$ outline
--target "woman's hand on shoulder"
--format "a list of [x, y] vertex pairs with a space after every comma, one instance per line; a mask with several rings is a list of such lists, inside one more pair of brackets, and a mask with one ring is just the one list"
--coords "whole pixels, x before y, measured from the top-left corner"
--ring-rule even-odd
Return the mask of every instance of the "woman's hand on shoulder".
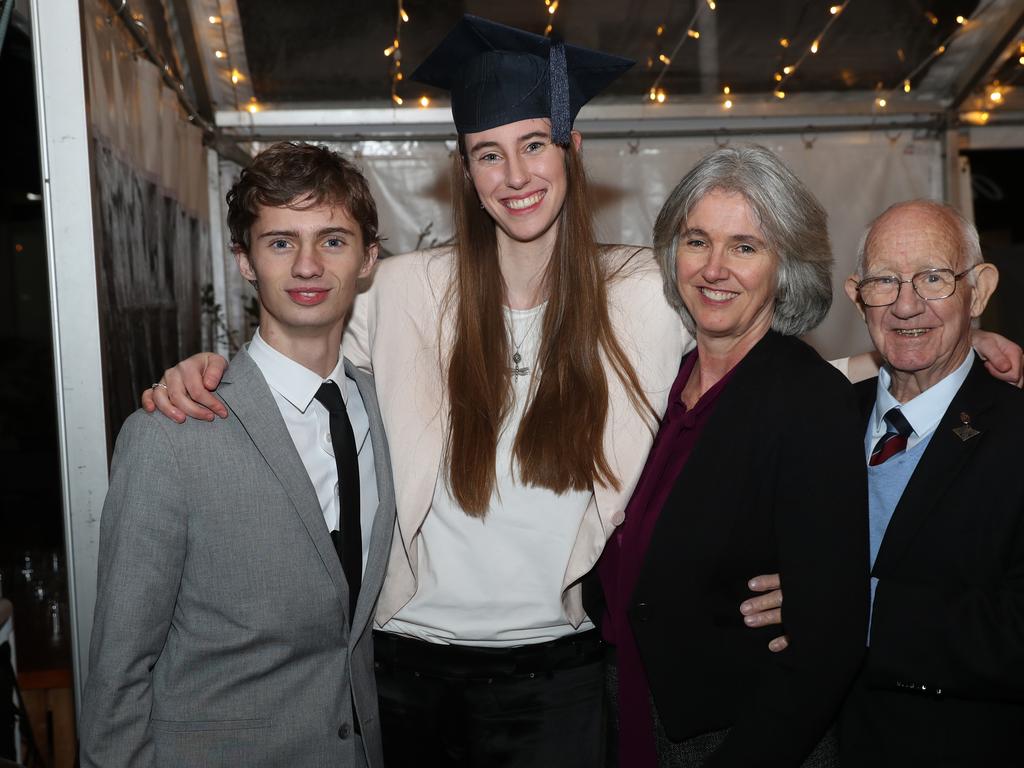
[[999, 379], [1011, 383], [1018, 387], [1024, 386], [1024, 350], [1016, 343], [996, 333], [976, 329], [972, 331], [972, 345], [977, 353], [985, 363], [986, 368], [990, 374]]
[[228, 412], [222, 402], [211, 393], [217, 388], [229, 363], [219, 354], [202, 352], [185, 359], [166, 371], [160, 380], [141, 394], [142, 409], [150, 413], [158, 410], [161, 414], [178, 423], [183, 423], [187, 417], [211, 422], [216, 415], [226, 419]]

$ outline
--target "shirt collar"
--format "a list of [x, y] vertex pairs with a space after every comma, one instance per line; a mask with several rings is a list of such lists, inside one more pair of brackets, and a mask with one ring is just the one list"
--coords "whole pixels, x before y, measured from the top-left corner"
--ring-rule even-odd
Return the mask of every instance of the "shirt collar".
[[877, 384], [876, 399], [871, 418], [872, 433], [878, 437], [886, 432], [884, 416], [891, 408], [898, 407], [911, 425], [918, 440], [922, 439], [935, 430], [956, 394], [966, 379], [975, 358], [975, 352], [971, 349], [965, 359], [958, 368], [937, 383], [906, 403], [900, 404], [889, 390], [892, 378], [890, 372], [883, 366], [879, 373]]
[[[263, 340], [257, 328], [247, 350], [249, 355], [257, 365], [270, 387], [301, 412], [305, 413], [320, 387], [326, 381], [314, 372], [275, 349]], [[339, 355], [338, 363], [327, 378], [337, 384], [347, 408], [348, 401], [346, 381], [342, 359]]]

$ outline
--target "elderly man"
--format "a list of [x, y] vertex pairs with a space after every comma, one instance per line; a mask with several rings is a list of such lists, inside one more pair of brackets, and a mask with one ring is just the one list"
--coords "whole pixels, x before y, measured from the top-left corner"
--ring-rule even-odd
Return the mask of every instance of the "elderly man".
[[866, 419], [865, 452], [868, 461], [872, 575], [872, 609], [867, 658], [843, 712], [840, 729], [842, 766], [990, 766], [1020, 765], [1019, 739], [1024, 718], [1024, 474], [1020, 466], [1024, 435], [1024, 393], [988, 375], [970, 345], [971, 320], [981, 314], [999, 279], [995, 267], [983, 262], [976, 229], [948, 205], [915, 200], [890, 207], [871, 225], [862, 247], [858, 272], [846, 284], [847, 295], [857, 304], [884, 364], [878, 378], [858, 384]]

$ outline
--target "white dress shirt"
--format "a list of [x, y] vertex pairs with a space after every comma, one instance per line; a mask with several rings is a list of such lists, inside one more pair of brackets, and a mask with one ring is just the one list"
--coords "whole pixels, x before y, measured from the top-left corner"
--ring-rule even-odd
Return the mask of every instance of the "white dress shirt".
[[338, 530], [340, 518], [340, 491], [329, 425], [329, 411], [314, 397], [325, 380], [333, 381], [338, 386], [352, 424], [359, 461], [360, 487], [360, 514], [364, 571], [374, 516], [378, 502], [368, 416], [357, 388], [345, 375], [341, 356], [333, 372], [325, 379], [275, 349], [261, 338], [258, 328], [246, 350], [267, 381], [289, 433], [315, 490], [328, 530]]

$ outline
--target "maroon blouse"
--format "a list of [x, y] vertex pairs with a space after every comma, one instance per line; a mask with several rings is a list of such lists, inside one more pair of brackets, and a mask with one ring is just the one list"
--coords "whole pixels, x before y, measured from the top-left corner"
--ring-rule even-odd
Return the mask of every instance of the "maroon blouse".
[[618, 680], [619, 764], [633, 768], [657, 768], [657, 758], [648, 682], [628, 619], [627, 612], [657, 520], [678, 477], [694, 448], [732, 371], [728, 373], [702, 396], [689, 411], [681, 400], [681, 394], [699, 358], [695, 350], [683, 358], [679, 372], [670, 392], [668, 407], [640, 478], [626, 509], [624, 522], [614, 533], [606, 546], [598, 567], [606, 602], [606, 611], [601, 625], [604, 640], [617, 648]]

